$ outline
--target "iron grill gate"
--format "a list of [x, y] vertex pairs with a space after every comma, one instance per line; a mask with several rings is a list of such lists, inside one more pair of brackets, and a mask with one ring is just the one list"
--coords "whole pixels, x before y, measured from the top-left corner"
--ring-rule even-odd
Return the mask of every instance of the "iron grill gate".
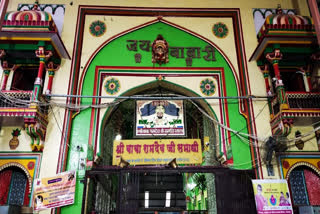
[[[172, 168], [157, 166], [153, 167], [139, 166], [124, 168], [109, 166], [107, 167], [100, 167], [86, 172], [85, 183], [82, 207], [82, 214], [110, 214], [115, 213], [119, 214], [156, 213], [153, 211], [173, 213], [211, 213], [206, 210], [200, 211], [191, 211], [187, 212], [185, 192], [183, 190], [182, 173], [214, 173], [215, 181], [217, 214], [230, 214], [234, 213], [239, 214], [254, 214], [256, 211], [253, 190], [251, 180], [254, 174], [253, 171], [243, 170], [232, 170], [224, 167], [202, 166], [184, 167]], [[171, 192], [170, 206], [166, 208], [165, 201], [165, 197], [167, 191]], [[149, 198], [148, 207], [145, 206], [145, 193], [148, 192]]]

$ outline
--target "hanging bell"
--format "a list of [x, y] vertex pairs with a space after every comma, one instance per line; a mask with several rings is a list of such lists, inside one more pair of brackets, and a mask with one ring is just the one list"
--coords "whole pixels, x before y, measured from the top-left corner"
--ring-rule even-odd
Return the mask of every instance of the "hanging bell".
[[120, 158], [119, 166], [122, 168], [125, 168], [129, 166], [131, 164], [125, 160], [121, 157]]
[[176, 163], [176, 158], [175, 158], [169, 162], [168, 165], [170, 168], [177, 168], [178, 166], [177, 161]]

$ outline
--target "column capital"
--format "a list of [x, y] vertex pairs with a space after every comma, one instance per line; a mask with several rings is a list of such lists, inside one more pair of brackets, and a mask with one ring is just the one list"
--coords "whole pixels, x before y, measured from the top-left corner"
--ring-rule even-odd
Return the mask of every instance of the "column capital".
[[312, 59], [310, 60], [316, 61], [320, 61], [320, 52], [312, 54], [310, 58]]
[[9, 63], [7, 60], [3, 60], [5, 61], [2, 61], [2, 67], [4, 71], [4, 72], [9, 71], [10, 73], [11, 70], [15, 70], [19, 67], [18, 66], [10, 64]]
[[269, 68], [268, 64], [263, 64], [265, 65], [258, 66], [260, 70], [264, 76], [264, 77], [268, 77], [270, 72], [269, 73]]
[[51, 61], [47, 64], [46, 69], [48, 72], [50, 77], [51, 74], [53, 76], [55, 72], [59, 70], [60, 69], [60, 65], [59, 64], [55, 64]]
[[40, 46], [38, 49], [38, 50], [35, 51], [36, 57], [40, 58], [40, 62], [43, 62], [47, 60], [53, 55], [52, 51], [47, 51], [43, 48], [45, 47]]
[[279, 62], [279, 60], [281, 60], [283, 56], [283, 55], [280, 51], [280, 49], [275, 49], [273, 52], [269, 53], [266, 54], [266, 58], [270, 63], [274, 64]]
[[0, 50], [0, 58], [3, 58], [6, 54], [5, 50], [1, 49]]

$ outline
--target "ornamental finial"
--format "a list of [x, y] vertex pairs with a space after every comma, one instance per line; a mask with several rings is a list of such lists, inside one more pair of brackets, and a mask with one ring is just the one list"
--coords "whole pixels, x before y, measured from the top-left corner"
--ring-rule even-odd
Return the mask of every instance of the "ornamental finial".
[[276, 10], [276, 14], [282, 14], [283, 12], [281, 6], [281, 4], [278, 4], [278, 6]]
[[39, 4], [38, 0], [36, 0], [32, 9], [33, 10], [38, 10]]

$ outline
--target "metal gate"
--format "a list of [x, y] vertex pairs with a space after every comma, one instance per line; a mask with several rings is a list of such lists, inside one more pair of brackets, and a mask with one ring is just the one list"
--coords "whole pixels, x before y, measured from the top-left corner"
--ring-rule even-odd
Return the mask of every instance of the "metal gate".
[[[187, 211], [186, 204], [186, 198], [183, 187], [182, 173], [211, 173], [215, 176], [216, 201], [217, 213], [222, 214], [230, 214], [234, 213], [241, 214], [250, 214], [256, 213], [253, 191], [251, 180], [254, 174], [252, 171], [244, 170], [233, 170], [224, 167], [204, 166], [187, 166], [175, 168], [170, 168], [163, 166], [139, 166], [123, 168], [111, 166], [100, 167], [86, 172], [82, 209], [83, 214], [110, 214], [115, 213], [120, 214], [124, 213], [128, 214], [171, 213], [213, 213], [207, 210], [195, 211]], [[168, 199], [166, 194], [170, 193], [169, 202], [169, 206], [167, 206]]]

